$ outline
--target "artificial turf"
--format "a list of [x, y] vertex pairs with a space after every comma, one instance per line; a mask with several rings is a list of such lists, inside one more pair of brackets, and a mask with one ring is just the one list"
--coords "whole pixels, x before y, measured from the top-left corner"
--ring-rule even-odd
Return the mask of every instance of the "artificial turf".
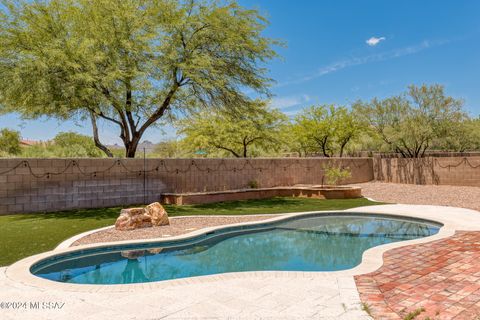
[[[114, 224], [121, 208], [111, 208], [85, 209], [68, 211], [45, 213], [8, 215], [0, 216], [0, 266], [8, 265], [22, 258], [38, 253], [50, 250], [67, 238], [82, 232]], [[329, 210], [341, 210], [355, 207], [378, 204], [363, 198], [354, 199], [326, 200], [302, 198], [287, 198], [237, 201], [198, 205], [190, 205], [178, 206], [168, 205], [164, 206], [170, 216], [201, 215], [233, 215], [266, 214]]]

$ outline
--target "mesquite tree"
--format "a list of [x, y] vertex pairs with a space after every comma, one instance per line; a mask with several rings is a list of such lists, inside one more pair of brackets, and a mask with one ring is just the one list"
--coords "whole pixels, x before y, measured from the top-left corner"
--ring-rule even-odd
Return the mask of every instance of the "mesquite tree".
[[401, 95], [388, 98], [383, 100], [375, 99], [369, 102], [356, 102], [353, 107], [358, 118], [363, 120], [381, 139], [389, 150], [397, 153], [406, 158], [417, 158], [425, 156], [426, 151], [433, 146], [442, 144], [456, 134], [456, 128], [469, 118], [463, 109], [463, 101], [449, 96], [445, 95], [443, 85], [417, 86], [411, 85], [407, 92]]
[[163, 120], [168, 121], [177, 114], [199, 108], [229, 109], [241, 114], [255, 103], [244, 93], [248, 87], [262, 96], [269, 96], [268, 87], [271, 81], [267, 78], [264, 63], [276, 55], [271, 46], [278, 42], [261, 36], [267, 22], [257, 11], [242, 8], [234, 1], [118, 0], [77, 0], [11, 1], [3, 0], [0, 9], [0, 102], [4, 111], [20, 113], [24, 118], [53, 117], [61, 119], [90, 119], [96, 145], [111, 157], [111, 151], [100, 141], [97, 122], [102, 120], [118, 128], [127, 157], [134, 157], [138, 145], [145, 131]]
[[273, 151], [278, 151], [282, 145], [281, 137], [283, 128], [286, 124], [288, 119], [283, 113], [276, 109], [271, 108], [264, 102], [259, 101], [256, 106], [251, 108], [248, 112], [244, 112], [240, 115], [222, 111], [212, 112], [201, 112], [192, 117], [178, 122], [179, 132], [185, 136], [184, 143], [194, 149], [209, 150], [214, 153], [214, 150], [223, 151], [222, 153], [239, 158], [252, 156], [252, 149], [261, 150], [265, 153], [270, 153]]
[[349, 143], [355, 140], [362, 132], [364, 128], [362, 124], [351, 111], [344, 107], [332, 105], [321, 105], [303, 109], [295, 118], [291, 129], [295, 142], [308, 152], [319, 152], [326, 157], [332, 157], [336, 155], [342, 157]]

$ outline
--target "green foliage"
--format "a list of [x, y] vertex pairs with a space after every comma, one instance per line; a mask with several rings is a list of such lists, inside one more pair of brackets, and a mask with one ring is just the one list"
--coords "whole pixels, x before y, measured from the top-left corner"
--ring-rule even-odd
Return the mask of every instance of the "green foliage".
[[102, 155], [101, 151], [96, 147], [91, 137], [72, 132], [62, 132], [57, 134], [53, 140], [54, 145], [58, 146], [60, 149], [64, 150], [62, 154], [66, 157], [101, 157]]
[[248, 187], [252, 189], [256, 189], [259, 188], [259, 185], [257, 181], [256, 180], [252, 180], [248, 182]]
[[480, 150], [480, 118], [475, 119], [465, 119], [461, 121], [448, 123], [450, 124], [446, 129], [445, 137], [442, 139], [437, 139], [434, 143], [433, 148], [442, 150], [458, 152], [463, 152], [471, 150]]
[[0, 131], [0, 154], [4, 156], [9, 156], [16, 155], [20, 154], [21, 150], [20, 141], [20, 133], [17, 131], [5, 128]]
[[328, 166], [324, 166], [324, 174], [326, 181], [328, 185], [336, 185], [347, 179], [351, 177], [351, 170], [348, 168], [343, 168], [339, 166], [333, 165], [326, 165]]
[[24, 147], [22, 153], [22, 157], [47, 157], [45, 158], [54, 157], [101, 157], [106, 156], [95, 145], [91, 137], [72, 132], [62, 132], [57, 134], [53, 140], [40, 144]]
[[422, 312], [425, 312], [425, 308], [423, 307], [419, 308], [418, 308], [413, 311], [408, 313], [403, 319], [404, 320], [413, 320], [417, 318]]
[[384, 146], [390, 151], [398, 152], [405, 157], [422, 157], [431, 146], [442, 144], [456, 134], [454, 128], [465, 121], [466, 115], [462, 108], [464, 102], [445, 95], [443, 86], [438, 85], [418, 87], [411, 85], [407, 93], [382, 100], [374, 99], [370, 103], [359, 102], [355, 103], [354, 107], [357, 117], [370, 127], [383, 142]]
[[222, 1], [206, 0], [183, 1], [169, 0], [56, 0], [34, 1], [24, 0], [12, 1], [4, 0], [0, 11], [0, 103], [8, 111], [21, 113], [25, 118], [37, 118], [44, 115], [64, 119], [75, 117], [91, 120], [96, 144], [110, 154], [98, 137], [97, 121], [102, 120], [116, 127], [124, 144], [126, 157], [134, 157], [139, 142], [148, 128], [170, 120], [177, 115], [199, 107], [234, 110], [249, 109], [254, 102], [244, 92], [247, 87], [261, 96], [268, 96], [271, 81], [266, 75], [265, 63], [276, 56], [271, 47], [279, 42], [261, 36], [267, 22], [256, 10], [244, 9], [233, 0]]
[[322, 106], [315, 106], [305, 109], [296, 116], [293, 124], [290, 128], [293, 138], [293, 148], [299, 150], [300, 154], [302, 153], [306, 154], [310, 152], [321, 152], [323, 156], [330, 157], [337, 155], [341, 157], [343, 156], [347, 146], [359, 137], [364, 129], [361, 122], [345, 107], [321, 105]]
[[159, 143], [155, 146], [153, 151], [147, 155], [150, 158], [187, 158], [195, 155], [189, 150], [187, 144], [182, 140], [166, 140], [168, 141], [163, 141]]
[[275, 150], [281, 147], [280, 137], [282, 129], [287, 120], [286, 115], [275, 109], [271, 109], [263, 102], [257, 101], [255, 108], [251, 108], [241, 113], [235, 113], [219, 111], [215, 112], [204, 111], [196, 114], [192, 117], [179, 122], [178, 125], [180, 133], [185, 135], [185, 142], [192, 149], [196, 149], [207, 150], [210, 155], [221, 150], [221, 155], [225, 155], [237, 157], [244, 157], [253, 156], [265, 150]]
[[288, 152], [294, 152], [300, 156], [300, 157], [304, 157], [310, 154], [316, 152], [317, 148], [311, 141], [308, 137], [306, 130], [300, 126], [290, 122], [285, 126], [283, 128], [281, 135], [286, 146]]

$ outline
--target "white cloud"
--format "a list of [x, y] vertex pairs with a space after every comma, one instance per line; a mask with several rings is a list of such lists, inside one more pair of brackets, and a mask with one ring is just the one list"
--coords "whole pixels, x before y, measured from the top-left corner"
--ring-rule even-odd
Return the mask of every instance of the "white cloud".
[[320, 68], [314, 73], [295, 79], [280, 83], [275, 87], [283, 87], [295, 84], [298, 84], [310, 81], [328, 74], [336, 72], [349, 67], [393, 59], [408, 55], [414, 54], [430, 48], [446, 44], [451, 42], [451, 40], [444, 40], [432, 41], [426, 40], [418, 44], [370, 55], [358, 57], [354, 57], [338, 61]]
[[370, 39], [366, 40], [366, 43], [370, 46], [375, 46], [382, 41], [386, 40], [386, 38], [384, 37], [371, 37]]
[[286, 109], [292, 107], [297, 106], [310, 101], [311, 99], [309, 95], [303, 94], [305, 95], [295, 95], [291, 96], [277, 97], [273, 98], [270, 104], [273, 107], [279, 109]]

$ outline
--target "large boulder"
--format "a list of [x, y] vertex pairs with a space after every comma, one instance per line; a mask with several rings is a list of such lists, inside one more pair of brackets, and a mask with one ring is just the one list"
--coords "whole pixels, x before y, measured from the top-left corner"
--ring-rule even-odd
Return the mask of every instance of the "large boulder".
[[146, 210], [143, 208], [130, 208], [128, 209], [122, 209], [120, 215], [117, 219], [115, 224], [115, 228], [122, 231], [135, 229], [140, 228], [151, 227], [152, 225], [151, 217], [146, 214]]
[[145, 211], [147, 216], [151, 217], [151, 222], [154, 226], [158, 226], [169, 225], [169, 220], [168, 215], [166, 211], [160, 203], [156, 202], [153, 203], [145, 207]]

